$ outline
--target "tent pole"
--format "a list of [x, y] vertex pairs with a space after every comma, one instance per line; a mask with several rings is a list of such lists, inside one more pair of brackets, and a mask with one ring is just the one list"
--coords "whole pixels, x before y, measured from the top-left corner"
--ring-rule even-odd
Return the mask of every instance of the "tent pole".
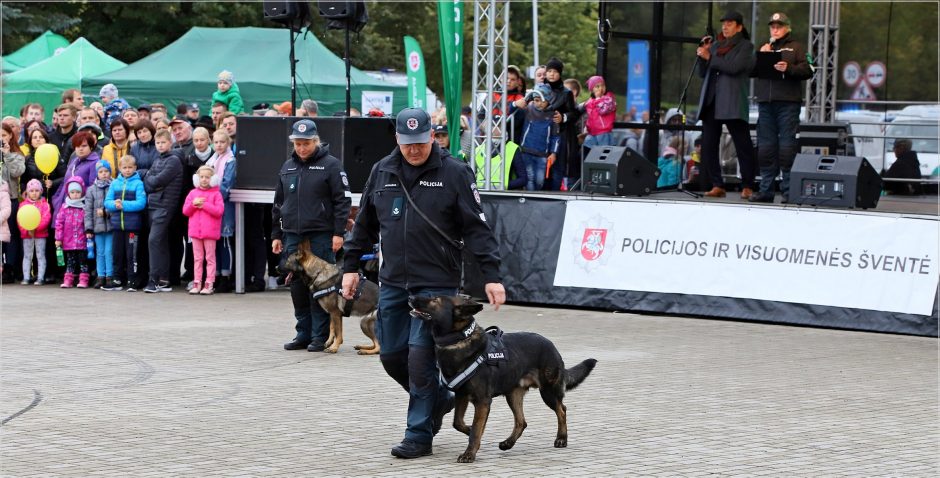
[[[291, 116], [295, 116], [296, 112], [295, 108], [296, 104], [296, 70], [295, 47], [295, 40], [293, 23], [289, 24], [290, 46], [290, 57], [291, 79]], [[298, 37], [299, 35], [299, 29], [298, 31]]]
[[351, 112], [351, 79], [350, 44], [350, 31], [349, 24], [347, 24], [345, 29], [345, 62], [346, 84], [346, 116], [349, 117]]

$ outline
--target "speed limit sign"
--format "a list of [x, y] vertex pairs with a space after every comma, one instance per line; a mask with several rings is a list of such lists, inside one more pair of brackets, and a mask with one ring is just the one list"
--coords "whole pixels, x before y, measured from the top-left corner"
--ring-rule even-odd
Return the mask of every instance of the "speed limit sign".
[[842, 76], [844, 83], [850, 88], [856, 86], [862, 78], [862, 73], [860, 65], [856, 62], [850, 61], [843, 66]]

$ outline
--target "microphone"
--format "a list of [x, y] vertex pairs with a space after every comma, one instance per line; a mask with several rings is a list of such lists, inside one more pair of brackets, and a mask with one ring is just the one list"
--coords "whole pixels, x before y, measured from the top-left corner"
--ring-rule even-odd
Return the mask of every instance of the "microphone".
[[773, 48], [775, 47], [775, 43], [776, 39], [772, 37], [769, 38], [768, 44]]
[[699, 46], [703, 46], [708, 44], [712, 42], [713, 40], [712, 36], [711, 35], [707, 35], [703, 37], [702, 38], [699, 43]]

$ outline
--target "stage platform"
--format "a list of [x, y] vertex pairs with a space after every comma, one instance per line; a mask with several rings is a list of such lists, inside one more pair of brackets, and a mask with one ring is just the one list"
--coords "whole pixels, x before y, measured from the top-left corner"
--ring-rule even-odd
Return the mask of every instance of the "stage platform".
[[[748, 203], [731, 191], [726, 199], [698, 198], [674, 190], [641, 197], [618, 197], [585, 193], [481, 192], [484, 211], [500, 242], [503, 280], [510, 302], [810, 325], [861, 330], [936, 336], [938, 320], [937, 293], [940, 250], [940, 208], [937, 196], [883, 196], [875, 209], [849, 209], [780, 204]], [[481, 287], [472, 265], [469, 274], [471, 289]]]

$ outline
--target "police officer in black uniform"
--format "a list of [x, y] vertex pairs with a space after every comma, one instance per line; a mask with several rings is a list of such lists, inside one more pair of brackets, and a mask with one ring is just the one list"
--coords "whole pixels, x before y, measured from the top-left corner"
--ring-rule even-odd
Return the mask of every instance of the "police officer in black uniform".
[[[381, 239], [382, 265], [379, 272], [380, 285], [379, 316], [376, 326], [376, 334], [381, 347], [380, 359], [387, 373], [410, 393], [405, 439], [392, 449], [392, 455], [402, 458], [415, 458], [431, 454], [432, 439], [440, 428], [444, 417], [454, 406], [453, 396], [440, 382], [429, 324], [410, 316], [408, 297], [412, 295], [455, 295], [461, 282], [461, 240], [475, 256], [481, 269], [489, 302], [496, 307], [505, 302], [505, 290], [500, 282], [498, 245], [483, 213], [472, 170], [440, 147], [433, 138], [430, 117], [423, 109], [409, 108], [399, 113], [396, 122], [398, 148], [374, 166], [364, 190], [352, 235], [344, 250], [343, 295], [351, 299], [358, 285], [359, 257]], [[413, 207], [406, 194], [406, 189], [415, 203]]]
[[[320, 143], [316, 125], [312, 120], [306, 119], [295, 122], [290, 138], [294, 151], [281, 168], [272, 211], [272, 250], [275, 254], [295, 252], [299, 243], [308, 239], [313, 254], [331, 263], [335, 263], [335, 254], [342, 246], [346, 223], [350, 212], [351, 198], [348, 181], [340, 160], [330, 155], [328, 145]], [[286, 350], [306, 349], [312, 352], [322, 351], [329, 332], [329, 314], [322, 309], [317, 301], [312, 301], [309, 290], [302, 280], [293, 280], [290, 287], [296, 321], [296, 337], [290, 342], [283, 345]]]

